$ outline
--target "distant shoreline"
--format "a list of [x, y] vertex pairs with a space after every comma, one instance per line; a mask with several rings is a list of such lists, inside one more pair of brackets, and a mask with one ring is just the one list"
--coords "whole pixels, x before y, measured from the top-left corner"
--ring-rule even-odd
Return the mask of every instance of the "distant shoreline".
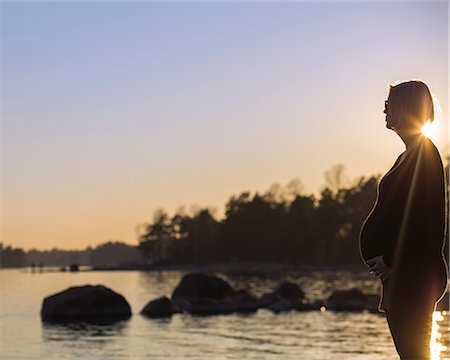
[[[249, 274], [271, 274], [283, 272], [296, 273], [319, 271], [317, 272], [338, 271], [363, 272], [367, 270], [363, 264], [334, 264], [322, 265], [324, 264], [309, 265], [273, 263], [214, 263], [212, 264], [165, 264], [143, 265], [111, 266], [101, 266], [79, 265], [78, 270], [73, 272], [108, 271], [178, 271], [193, 272], [226, 273]], [[62, 265], [60, 266], [43, 266], [43, 268], [36, 266], [33, 272], [39, 273], [56, 272], [71, 272], [69, 265]], [[20, 267], [10, 267], [0, 268], [0, 270], [8, 270], [19, 269], [32, 271], [31, 266], [24, 266]]]
[[310, 265], [281, 264], [279, 263], [217, 263], [213, 264], [163, 264], [142, 266], [98, 267], [92, 267], [91, 271], [171, 271], [210, 272], [233, 273], [268, 273], [291, 272], [327, 271], [352, 271], [357, 272], [367, 270], [363, 265], [351, 264]]

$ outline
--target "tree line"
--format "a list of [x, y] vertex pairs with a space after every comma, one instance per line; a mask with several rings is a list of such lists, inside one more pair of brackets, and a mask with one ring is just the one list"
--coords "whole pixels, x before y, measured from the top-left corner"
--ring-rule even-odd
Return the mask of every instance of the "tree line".
[[[155, 264], [203, 264], [221, 262], [264, 262], [323, 265], [327, 264], [360, 264], [359, 243], [359, 233], [363, 222], [376, 201], [376, 188], [381, 175], [360, 178], [350, 184], [344, 181], [344, 169], [342, 165], [337, 165], [325, 174], [326, 185], [317, 198], [313, 195], [304, 193], [298, 180], [289, 183], [285, 188], [275, 185], [263, 194], [245, 191], [236, 196], [231, 196], [225, 206], [225, 217], [221, 221], [215, 218], [211, 209], [207, 208], [197, 209], [191, 216], [182, 209], [171, 216], [161, 208], [155, 211], [152, 223], [146, 225], [145, 230], [139, 238], [139, 249], [148, 263]], [[448, 241], [446, 241], [446, 254], [448, 254]], [[448, 164], [445, 173], [448, 174]]]
[[0, 242], [0, 268], [10, 268], [31, 266], [33, 265], [37, 267], [44, 266], [69, 266], [73, 264], [101, 267], [123, 267], [139, 265], [143, 263], [142, 257], [136, 245], [131, 245], [118, 241], [109, 241], [93, 248], [89, 246], [82, 250], [63, 250], [55, 248], [48, 250], [41, 250], [33, 249], [26, 251], [20, 248], [14, 248], [10, 246], [5, 246]]
[[236, 196], [231, 196], [225, 206], [225, 217], [220, 221], [215, 218], [211, 209], [202, 207], [189, 216], [182, 209], [171, 216], [161, 208], [154, 213], [153, 223], [147, 224], [145, 231], [139, 238], [139, 248], [149, 263], [191, 263], [200, 264], [220, 262], [278, 262], [298, 264], [354, 263], [359, 261], [358, 235], [361, 224], [375, 201], [378, 176], [366, 178], [362, 177], [352, 186], [342, 187], [342, 166], [336, 166], [326, 174], [328, 184], [321, 192], [319, 198], [303, 192], [299, 181], [290, 183], [284, 188], [275, 184], [265, 193], [245, 191]]
[[[325, 173], [325, 185], [317, 197], [304, 191], [300, 180], [294, 179], [283, 187], [275, 183], [264, 193], [245, 191], [230, 197], [225, 206], [225, 216], [219, 220], [215, 215], [215, 210], [207, 207], [194, 209], [189, 215], [182, 207], [171, 216], [162, 208], [155, 210], [152, 223], [146, 223], [138, 238], [138, 243], [135, 247], [118, 241], [101, 244], [96, 247], [70, 251], [55, 249], [44, 251], [34, 249], [27, 251], [0, 244], [0, 267], [13, 267], [35, 265], [55, 266], [72, 264], [100, 266], [142, 266], [158, 264], [199, 264], [235, 262], [286, 263], [308, 265], [360, 264], [358, 237], [362, 223], [374, 204], [380, 174], [367, 177], [362, 176], [351, 183], [345, 180], [345, 173], [343, 165], [336, 165]], [[445, 253], [448, 258], [448, 243], [447, 238]], [[448, 158], [444, 173], [448, 174]]]

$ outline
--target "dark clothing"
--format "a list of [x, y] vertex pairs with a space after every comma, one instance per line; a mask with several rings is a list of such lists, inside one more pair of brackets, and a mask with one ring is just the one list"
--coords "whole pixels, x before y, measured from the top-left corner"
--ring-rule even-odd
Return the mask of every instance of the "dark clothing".
[[422, 309], [428, 309], [435, 304], [445, 291], [447, 283], [447, 267], [443, 254], [443, 248], [447, 221], [445, 177], [441, 158], [435, 145], [425, 136], [420, 136], [418, 143], [399, 165], [400, 155], [392, 168], [393, 172], [383, 177], [378, 186], [377, 199], [374, 206], [364, 222], [360, 232], [360, 248], [361, 256], [365, 260], [382, 255], [385, 262], [392, 270], [390, 277], [383, 284], [379, 310], [385, 310], [389, 307], [397, 309], [406, 304]]

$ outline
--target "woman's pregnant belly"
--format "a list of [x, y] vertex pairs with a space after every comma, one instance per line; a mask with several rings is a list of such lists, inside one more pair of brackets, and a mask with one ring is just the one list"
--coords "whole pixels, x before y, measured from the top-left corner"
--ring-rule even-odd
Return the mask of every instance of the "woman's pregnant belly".
[[376, 256], [383, 255], [383, 235], [384, 237], [383, 230], [384, 228], [382, 219], [380, 215], [378, 207], [375, 207], [369, 214], [363, 223], [360, 233], [360, 245], [361, 255], [364, 260], [367, 260]]

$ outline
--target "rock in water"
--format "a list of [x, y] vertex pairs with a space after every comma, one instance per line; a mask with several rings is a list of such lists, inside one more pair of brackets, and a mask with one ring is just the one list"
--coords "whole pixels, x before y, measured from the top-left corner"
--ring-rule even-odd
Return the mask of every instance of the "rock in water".
[[241, 289], [236, 292], [236, 294], [227, 298], [227, 301], [231, 303], [235, 311], [241, 313], [250, 313], [255, 312], [260, 308], [259, 304], [258, 299], [251, 294], [245, 289]]
[[184, 275], [180, 282], [176, 287], [171, 296], [172, 300], [182, 299], [197, 298], [222, 299], [235, 294], [235, 290], [224, 280], [216, 276], [202, 273], [190, 273], [185, 275]]
[[212, 314], [229, 313], [233, 311], [233, 304], [226, 300], [227, 298], [235, 295], [236, 291], [224, 280], [216, 276], [198, 272], [194, 272], [184, 275], [183, 277], [172, 293], [171, 298], [173, 306], [180, 311], [186, 311], [195, 314]]
[[328, 298], [325, 303], [326, 307], [331, 310], [342, 311], [361, 311], [365, 309], [367, 304], [367, 298], [358, 288], [353, 288], [349, 290], [342, 290], [334, 291]]
[[98, 321], [105, 320], [117, 320], [126, 319], [131, 316], [131, 309], [128, 303], [123, 296], [102, 285], [87, 285], [83, 286], [73, 287], [45, 298], [42, 305], [41, 314], [42, 321], [86, 320]]
[[274, 294], [275, 294], [286, 300], [291, 300], [302, 301], [304, 298], [304, 293], [298, 285], [294, 283], [288, 281], [284, 281], [274, 290]]
[[265, 308], [272, 304], [281, 300], [282, 300], [278, 295], [271, 293], [264, 293], [258, 300], [259, 305], [261, 308]]
[[142, 309], [141, 314], [150, 317], [166, 317], [170, 316], [174, 313], [174, 309], [172, 305], [171, 300], [164, 296], [151, 301]]

